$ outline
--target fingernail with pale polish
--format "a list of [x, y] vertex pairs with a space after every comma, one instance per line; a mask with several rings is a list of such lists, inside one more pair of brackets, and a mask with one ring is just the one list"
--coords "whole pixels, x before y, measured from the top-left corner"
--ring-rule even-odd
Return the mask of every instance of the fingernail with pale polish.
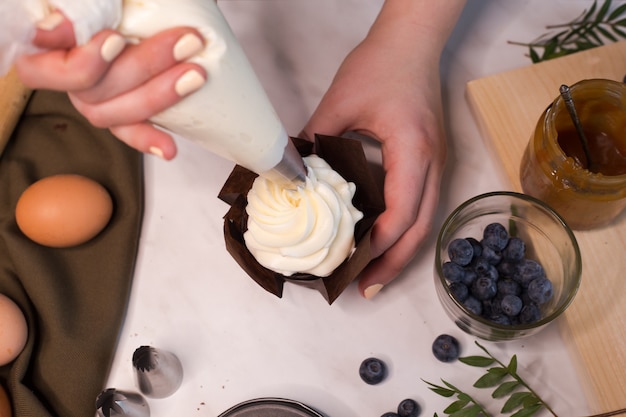
[[112, 34], [105, 40], [101, 48], [100, 53], [104, 61], [109, 62], [113, 61], [126, 47], [126, 42], [125, 38], [118, 34]]
[[149, 148], [149, 152], [153, 155], [165, 160], [163, 151], [160, 148], [153, 146]]
[[379, 284], [375, 284], [368, 287], [364, 290], [364, 295], [367, 300], [371, 299], [377, 294], [381, 291], [384, 286], [385, 285]]
[[190, 34], [185, 35], [179, 39], [175, 45], [173, 50], [174, 58], [178, 61], [182, 61], [192, 57], [198, 53], [203, 50], [204, 46], [201, 39], [194, 34]]
[[189, 70], [180, 77], [177, 81], [175, 85], [175, 91], [179, 96], [183, 97], [197, 90], [203, 86], [206, 81], [202, 74], [195, 70]]
[[51, 31], [57, 28], [63, 21], [65, 17], [61, 13], [57, 12], [53, 12], [38, 22], [37, 23], [37, 28], [43, 30], [47, 31]]

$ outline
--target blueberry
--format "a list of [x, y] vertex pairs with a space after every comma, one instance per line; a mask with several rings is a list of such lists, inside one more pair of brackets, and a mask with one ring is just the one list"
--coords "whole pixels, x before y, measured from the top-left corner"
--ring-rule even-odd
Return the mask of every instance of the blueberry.
[[499, 251], [503, 250], [506, 246], [508, 242], [509, 238], [508, 233], [506, 229], [502, 224], [498, 223], [492, 223], [487, 225], [483, 231], [483, 238], [482, 242], [483, 248], [486, 246]]
[[515, 262], [506, 260], [502, 260], [496, 267], [500, 277], [510, 278], [516, 275], [518, 271], [519, 264]]
[[432, 351], [435, 357], [439, 360], [443, 362], [450, 362], [455, 360], [459, 357], [460, 351], [460, 346], [458, 340], [452, 336], [446, 334], [442, 334], [435, 339], [432, 345]]
[[449, 290], [452, 295], [460, 302], [462, 302], [466, 300], [469, 294], [469, 290], [467, 286], [463, 283], [459, 282], [454, 282], [449, 285]]
[[505, 295], [502, 299], [501, 304], [501, 308], [504, 313], [508, 316], [517, 316], [522, 309], [523, 305], [522, 299], [515, 295]]
[[494, 249], [490, 247], [486, 246], [482, 248], [482, 253], [481, 257], [485, 259], [488, 263], [492, 265], [496, 265], [499, 264], [502, 259], [502, 255], [501, 251]]
[[497, 295], [491, 299], [486, 300], [482, 301], [482, 316], [488, 319], [492, 319], [496, 317], [501, 316], [504, 314], [502, 310], [501, 304], [502, 298], [498, 295]]
[[518, 262], [525, 258], [525, 242], [521, 239], [517, 237], [513, 237], [509, 239], [509, 240], [507, 245], [502, 252], [503, 259], [509, 261]]
[[517, 274], [511, 278], [515, 279], [523, 288], [527, 288], [530, 283], [534, 280], [538, 278], [542, 278], [546, 275], [543, 268], [538, 262], [529, 259], [525, 259], [519, 263]]
[[489, 320], [497, 324], [504, 325], [511, 325], [512, 321], [510, 317], [505, 314], [499, 314], [501, 315], [497, 315], [489, 317]]
[[534, 304], [526, 304], [522, 309], [518, 317], [520, 324], [529, 324], [533, 323], [537, 321], [541, 318], [541, 313], [538, 307]]
[[474, 250], [470, 242], [465, 239], [458, 238], [453, 240], [448, 246], [448, 253], [450, 260], [458, 265], [462, 266], [466, 266], [470, 263], [472, 259], [474, 254]]
[[497, 289], [496, 282], [492, 279], [488, 277], [483, 276], [476, 279], [473, 284], [471, 290], [472, 295], [477, 299], [481, 301], [487, 300], [492, 298], [497, 294]]
[[442, 271], [444, 278], [451, 282], [458, 282], [462, 280], [465, 273], [464, 267], [458, 265], [453, 262], [449, 261], [442, 264]]
[[511, 295], [518, 296], [522, 293], [522, 289], [519, 283], [513, 280], [508, 278], [504, 278], [497, 281], [498, 296], [499, 295], [503, 297], [507, 295]]
[[464, 284], [469, 287], [471, 286], [474, 281], [477, 277], [477, 275], [475, 271], [471, 268], [467, 267], [466, 269], [465, 267], [465, 272], [463, 277], [460, 282]]
[[486, 277], [491, 279], [495, 282], [499, 278], [499, 274], [495, 266], [489, 263], [490, 262], [486, 259], [482, 257], [477, 260], [475, 267], [475, 271], [478, 277]]
[[398, 406], [397, 415], [400, 417], [418, 417], [421, 412], [421, 408], [419, 404], [415, 400], [411, 399], [402, 400]]
[[384, 362], [377, 358], [371, 357], [364, 360], [361, 364], [359, 370], [359, 374], [362, 380], [368, 384], [373, 385], [377, 384], [383, 381], [387, 374], [387, 368]]
[[395, 413], [391, 412], [387, 412], [385, 413], [380, 417], [399, 417], [399, 415]]
[[483, 307], [481, 301], [480, 301], [471, 295], [469, 296], [468, 296], [466, 300], [462, 303], [465, 308], [471, 312], [476, 315], [481, 316], [482, 314]]
[[530, 282], [527, 292], [529, 298], [534, 302], [540, 305], [545, 303], [551, 299], [553, 295], [553, 286], [550, 280], [546, 278], [539, 278]]
[[465, 239], [472, 245], [473, 249], [473, 257], [477, 257], [481, 256], [482, 250], [482, 246], [478, 240], [472, 237], [469, 237]]

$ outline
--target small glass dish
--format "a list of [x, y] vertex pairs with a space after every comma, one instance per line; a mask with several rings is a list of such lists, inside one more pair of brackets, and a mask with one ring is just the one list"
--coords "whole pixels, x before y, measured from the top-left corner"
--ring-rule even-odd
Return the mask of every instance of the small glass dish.
[[[539, 200], [523, 194], [511, 192], [493, 192], [474, 197], [462, 204], [451, 213], [444, 223], [438, 236], [436, 247], [434, 275], [437, 295], [448, 316], [464, 331], [479, 338], [492, 341], [503, 341], [517, 339], [535, 334], [552, 322], [564, 312], [574, 299], [581, 281], [582, 262], [579, 246], [572, 231], [558, 214]], [[470, 311], [451, 293], [448, 282], [444, 276], [442, 266], [449, 259], [448, 246], [454, 239], [472, 237], [480, 241], [485, 227], [492, 223], [501, 223], [507, 230], [509, 235], [521, 238], [526, 244], [526, 258], [534, 260], [542, 265], [553, 286], [553, 297], [541, 307], [541, 319], [529, 324], [500, 324]]]

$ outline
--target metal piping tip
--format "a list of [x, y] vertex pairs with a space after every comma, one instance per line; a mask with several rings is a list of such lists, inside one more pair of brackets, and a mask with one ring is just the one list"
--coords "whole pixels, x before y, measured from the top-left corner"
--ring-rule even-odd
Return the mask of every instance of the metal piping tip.
[[129, 393], [110, 388], [101, 392], [96, 399], [97, 416], [102, 417], [150, 417], [150, 410], [148, 405], [144, 398], [139, 394], [135, 393]]
[[176, 392], [182, 383], [183, 377], [183, 370], [181, 362], [173, 353], [147, 346], [141, 346], [134, 352], [132, 361], [139, 389], [145, 395], [152, 398], [164, 398], [169, 396]]
[[260, 174], [262, 176], [273, 182], [283, 185], [288, 188], [296, 188], [305, 184], [307, 176], [307, 169], [302, 158], [302, 157], [291, 140], [288, 140], [283, 155], [282, 159], [275, 167], [270, 170]]

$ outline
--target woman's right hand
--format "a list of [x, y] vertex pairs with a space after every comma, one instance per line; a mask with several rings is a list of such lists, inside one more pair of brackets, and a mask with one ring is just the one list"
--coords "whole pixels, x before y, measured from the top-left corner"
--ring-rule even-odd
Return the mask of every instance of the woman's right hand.
[[183, 62], [205, 48], [202, 36], [195, 29], [183, 27], [166, 30], [136, 44], [129, 44], [117, 31], [105, 30], [98, 33], [85, 45], [77, 46], [72, 25], [61, 13], [55, 12], [39, 23], [33, 44], [46, 52], [21, 56], [16, 62], [17, 73], [23, 83], [33, 89], [44, 89], [66, 91], [75, 107], [94, 126], [108, 129], [123, 142], [140, 151], [153, 153], [165, 159], [172, 159], [176, 153], [176, 146], [172, 137], [148, 122], [149, 118], [170, 107], [201, 87], [207, 79], [207, 73], [200, 65]]

